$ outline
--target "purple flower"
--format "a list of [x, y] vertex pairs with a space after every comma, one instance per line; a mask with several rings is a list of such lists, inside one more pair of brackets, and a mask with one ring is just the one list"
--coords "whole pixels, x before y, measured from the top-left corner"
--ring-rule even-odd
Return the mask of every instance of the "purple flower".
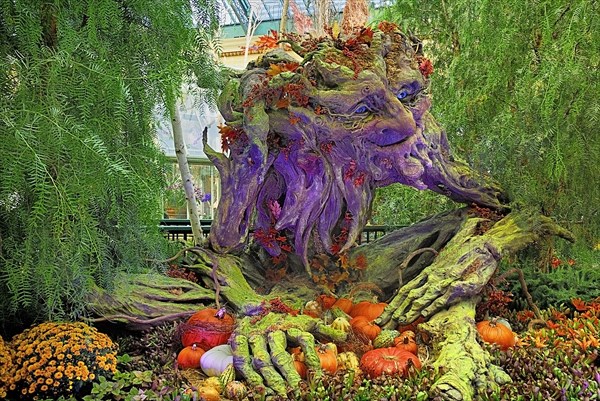
[[211, 200], [211, 194], [209, 193], [204, 193], [200, 199], [201, 202], [210, 202]]

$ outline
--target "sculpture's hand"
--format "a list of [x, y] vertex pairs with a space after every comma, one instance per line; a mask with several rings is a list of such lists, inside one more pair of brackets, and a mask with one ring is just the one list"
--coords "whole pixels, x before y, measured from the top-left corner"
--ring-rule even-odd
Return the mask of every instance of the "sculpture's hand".
[[308, 369], [313, 371], [317, 377], [323, 374], [315, 347], [315, 336], [336, 341], [345, 341], [346, 333], [327, 326], [322, 320], [303, 315], [294, 316], [270, 312], [262, 318], [256, 317], [246, 317], [241, 320], [230, 340], [234, 356], [234, 367], [242, 374], [249, 384], [256, 387], [265, 386], [279, 395], [285, 396], [288, 392], [289, 388], [298, 389], [301, 378], [295, 369], [292, 355], [287, 352], [288, 344], [301, 347], [305, 357], [305, 362]]
[[466, 222], [464, 227], [447, 245], [432, 264], [423, 270], [420, 274], [400, 288], [398, 293], [389, 304], [383, 313], [375, 322], [384, 327], [394, 327], [397, 323], [404, 324], [411, 323], [421, 316], [427, 318], [441, 310], [463, 299], [476, 296], [487, 283], [496, 269], [499, 256], [499, 251], [488, 236], [473, 236], [481, 219], [471, 219]]
[[556, 235], [572, 241], [572, 234], [546, 217], [530, 211], [513, 212], [494, 224], [489, 230], [485, 228], [491, 221], [480, 218], [471, 218], [466, 221], [461, 229], [445, 247], [431, 265], [425, 268], [419, 275], [402, 287], [376, 322], [386, 328], [398, 323], [404, 324], [413, 322], [420, 316], [427, 318], [441, 310], [457, 303], [461, 300], [477, 296], [482, 290], [496, 270], [498, 261], [505, 254], [512, 254], [545, 236]]

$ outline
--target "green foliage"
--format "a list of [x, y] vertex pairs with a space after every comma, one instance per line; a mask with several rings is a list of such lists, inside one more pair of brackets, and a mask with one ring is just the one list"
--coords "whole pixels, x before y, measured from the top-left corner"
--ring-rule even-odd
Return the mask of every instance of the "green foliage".
[[551, 347], [541, 349], [533, 347], [519, 347], [510, 352], [494, 351], [494, 363], [504, 369], [514, 381], [498, 389], [486, 389], [483, 393], [479, 394], [477, 399], [482, 401], [503, 400], [509, 401], [518, 400], [577, 400], [594, 399], [600, 393], [600, 369], [592, 363], [590, 358], [580, 353]]
[[[186, 401], [194, 399], [192, 395], [184, 393], [184, 391], [176, 386], [162, 385], [162, 387], [153, 381], [153, 372], [149, 371], [134, 371], [130, 372], [116, 372], [109, 380], [105, 377], [101, 376], [91, 389], [90, 394], [83, 397], [83, 401], [108, 400], [137, 401], [169, 401], [173, 400]], [[57, 399], [48, 399], [42, 401], [50, 401], [54, 400], [63, 401], [76, 401], [80, 399], [73, 397], [66, 398], [62, 396]]]
[[[600, 21], [597, 17], [600, 11], [600, 3], [584, 0], [570, 1], [500, 2], [487, 0], [429, 1], [398, 0], [377, 18], [391, 20], [425, 40], [425, 52], [430, 54], [435, 63], [432, 90], [434, 96], [433, 113], [447, 130], [451, 142], [462, 157], [479, 170], [487, 171], [507, 188], [516, 202], [536, 206], [545, 214], [553, 216], [589, 246], [598, 242], [600, 235], [600, 213], [597, 200], [600, 196], [600, 142], [596, 139], [600, 113], [600, 46]], [[402, 204], [405, 209], [420, 208], [422, 201], [415, 196], [414, 202]]]
[[370, 222], [374, 224], [407, 226], [430, 216], [450, 209], [456, 206], [454, 202], [447, 198], [430, 191], [421, 191], [399, 184], [394, 184], [377, 190]]
[[[538, 306], [542, 308], [564, 304], [570, 304], [571, 300], [576, 298], [585, 299], [591, 299], [600, 297], [600, 289], [598, 285], [600, 282], [600, 270], [597, 265], [588, 267], [571, 267], [567, 266], [558, 268], [547, 273], [531, 271], [530, 269], [524, 271], [526, 282], [530, 293]], [[516, 281], [512, 290], [513, 294], [521, 294], [520, 284]], [[526, 308], [525, 299], [519, 299], [520, 304], [519, 307]]]
[[[188, 0], [142, 1], [65, 1], [43, 2], [20, 0], [0, 0], [0, 152], [3, 156], [0, 163], [0, 291], [5, 295], [0, 302], [1, 316], [54, 319], [65, 317], [75, 318], [84, 313], [86, 292], [96, 283], [109, 288], [118, 271], [136, 271], [142, 268], [144, 258], [156, 259], [162, 256], [164, 244], [156, 227], [159, 216], [164, 161], [154, 142], [154, 116], [157, 104], [173, 104], [187, 76], [214, 90], [203, 93], [210, 100], [221, 80], [209, 54], [210, 33], [216, 26], [215, 2], [200, 0], [191, 5]], [[192, 29], [195, 19], [203, 29]]]

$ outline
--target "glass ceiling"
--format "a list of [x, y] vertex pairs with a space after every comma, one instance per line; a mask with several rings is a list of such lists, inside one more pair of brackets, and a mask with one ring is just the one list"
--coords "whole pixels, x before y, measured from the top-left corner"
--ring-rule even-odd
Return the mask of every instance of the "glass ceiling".
[[[239, 25], [245, 31], [247, 28], [249, 11], [254, 10], [255, 19], [264, 22], [280, 20], [282, 12], [283, 0], [219, 0], [220, 8], [220, 22], [223, 27], [235, 25]], [[307, 15], [312, 16], [314, 7], [314, 0], [289, 0], [294, 1], [300, 10]], [[342, 12], [342, 11], [347, 0], [331, 0], [331, 7], [334, 15]], [[373, 0], [369, 2], [372, 8], [378, 8], [392, 4], [392, 0]]]

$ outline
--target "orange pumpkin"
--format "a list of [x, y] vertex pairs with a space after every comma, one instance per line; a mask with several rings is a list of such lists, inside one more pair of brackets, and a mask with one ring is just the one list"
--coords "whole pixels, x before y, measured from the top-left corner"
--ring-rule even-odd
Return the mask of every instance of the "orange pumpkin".
[[485, 320], [477, 323], [477, 330], [484, 341], [490, 343], [497, 344], [501, 350], [506, 350], [509, 348], [514, 346], [516, 342], [516, 337], [514, 332], [503, 324], [496, 321], [496, 318], [491, 320]]
[[319, 356], [321, 367], [324, 371], [334, 374], [337, 370], [338, 365], [337, 358], [337, 349], [336, 345], [332, 343], [323, 344], [316, 346], [316, 351], [318, 356]]
[[381, 328], [374, 323], [371, 320], [364, 316], [358, 316], [350, 320], [350, 324], [354, 333], [362, 340], [366, 342], [374, 340], [381, 331]]
[[405, 331], [398, 336], [394, 339], [394, 343], [395, 347], [412, 353], [416, 355], [418, 352], [418, 348], [417, 344], [415, 340], [415, 333], [411, 331]]
[[340, 298], [332, 305], [332, 309], [336, 307], [343, 311], [344, 313], [348, 314], [351, 310], [353, 306], [353, 301], [347, 298]]
[[316, 300], [322, 308], [323, 310], [327, 310], [331, 308], [335, 303], [337, 300], [337, 298], [331, 295], [323, 294], [318, 296]]
[[201, 348], [194, 344], [186, 347], [179, 352], [177, 359], [177, 363], [180, 368], [185, 369], [194, 369], [200, 367], [200, 360], [205, 351]]
[[412, 363], [416, 369], [421, 369], [421, 364], [419, 358], [415, 355], [407, 351], [401, 350], [395, 347], [381, 348], [368, 351], [362, 357], [360, 363], [360, 368], [371, 378], [375, 378], [381, 376], [382, 374], [407, 376], [409, 372], [409, 367]]
[[380, 303], [375, 303], [367, 301], [363, 301], [354, 305], [350, 311], [349, 314], [351, 317], [364, 316], [370, 320], [374, 320], [380, 316], [383, 312], [387, 304], [382, 302]]
[[306, 379], [307, 377], [307, 367], [305, 363], [297, 359], [294, 359], [294, 367], [295, 369], [302, 379]]
[[195, 343], [204, 350], [208, 350], [218, 345], [226, 344], [231, 335], [235, 326], [234, 318], [229, 314], [225, 312], [224, 308], [218, 310], [214, 308], [206, 308], [198, 312], [191, 316], [187, 323], [182, 325], [182, 342], [185, 347], [190, 346]]

